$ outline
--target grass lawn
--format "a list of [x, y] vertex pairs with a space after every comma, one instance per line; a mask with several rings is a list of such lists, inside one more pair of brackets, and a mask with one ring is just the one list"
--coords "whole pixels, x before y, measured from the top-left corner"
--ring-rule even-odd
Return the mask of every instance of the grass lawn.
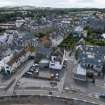
[[101, 46], [105, 46], [105, 41], [101, 40], [93, 39], [86, 39], [85, 41], [87, 45], [94, 45]]

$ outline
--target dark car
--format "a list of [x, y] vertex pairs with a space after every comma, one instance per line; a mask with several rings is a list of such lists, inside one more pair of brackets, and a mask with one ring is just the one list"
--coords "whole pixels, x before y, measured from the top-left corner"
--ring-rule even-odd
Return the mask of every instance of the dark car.
[[93, 72], [87, 72], [87, 80], [92, 82], [95, 83], [95, 77]]

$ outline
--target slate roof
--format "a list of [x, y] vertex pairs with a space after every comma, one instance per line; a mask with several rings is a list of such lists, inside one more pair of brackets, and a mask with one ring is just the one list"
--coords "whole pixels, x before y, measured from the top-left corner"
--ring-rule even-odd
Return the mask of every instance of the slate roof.
[[89, 47], [85, 46], [82, 46], [82, 51], [81, 49], [79, 59], [82, 65], [83, 63], [87, 64], [94, 65], [99, 67], [102, 68], [104, 61], [105, 51], [105, 47], [91, 47], [87, 46]]
[[48, 48], [37, 48], [37, 54], [42, 54], [40, 55], [47, 56], [49, 58], [50, 57], [53, 50], [54, 49]]
[[25, 52], [27, 51], [23, 50], [21, 52], [16, 54], [16, 55], [6, 64], [11, 65], [17, 61], [20, 60], [18, 59], [27, 53]]

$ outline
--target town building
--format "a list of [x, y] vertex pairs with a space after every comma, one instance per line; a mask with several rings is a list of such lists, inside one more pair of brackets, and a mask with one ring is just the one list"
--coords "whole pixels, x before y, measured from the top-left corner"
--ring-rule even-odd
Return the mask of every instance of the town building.
[[0, 23], [0, 28], [5, 29], [16, 29], [16, 26], [14, 22], [10, 22], [8, 23]]
[[12, 55], [12, 57], [10, 56], [8, 60], [5, 61], [3, 66], [2, 67], [3, 72], [7, 74], [10, 74], [16, 71], [17, 68], [26, 61], [28, 60], [29, 56], [31, 56], [32, 53], [29, 48], [25, 48], [27, 49], [22, 49], [22, 50], [17, 52]]
[[16, 23], [16, 28], [20, 28], [25, 22], [25, 20], [23, 19], [20, 19], [16, 20], [16, 21], [15, 25]]
[[80, 46], [79, 51], [79, 63], [84, 67], [87, 69], [90, 69], [94, 71], [95, 72], [100, 73], [98, 74], [102, 73], [103, 69], [103, 67], [105, 60], [105, 47], [94, 46], [84, 45], [82, 46]]
[[73, 37], [77, 37], [80, 38], [83, 34], [83, 27], [81, 26], [76, 26], [74, 29], [73, 33]]

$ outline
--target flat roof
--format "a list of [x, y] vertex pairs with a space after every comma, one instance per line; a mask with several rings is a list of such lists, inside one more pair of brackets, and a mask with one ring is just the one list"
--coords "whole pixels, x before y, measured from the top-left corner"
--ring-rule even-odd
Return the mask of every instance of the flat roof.
[[95, 65], [100, 66], [102, 66], [104, 61], [105, 51], [105, 47], [91, 46], [82, 46], [81, 45], [82, 49], [79, 56], [80, 61], [86, 63]]
[[63, 66], [62, 63], [61, 65], [59, 61], [53, 61], [55, 62], [50, 62], [49, 64], [49, 68], [54, 69], [61, 70]]
[[105, 40], [105, 33], [103, 33], [102, 36]]
[[38, 63], [49, 63], [49, 60], [47, 59], [43, 59]]

